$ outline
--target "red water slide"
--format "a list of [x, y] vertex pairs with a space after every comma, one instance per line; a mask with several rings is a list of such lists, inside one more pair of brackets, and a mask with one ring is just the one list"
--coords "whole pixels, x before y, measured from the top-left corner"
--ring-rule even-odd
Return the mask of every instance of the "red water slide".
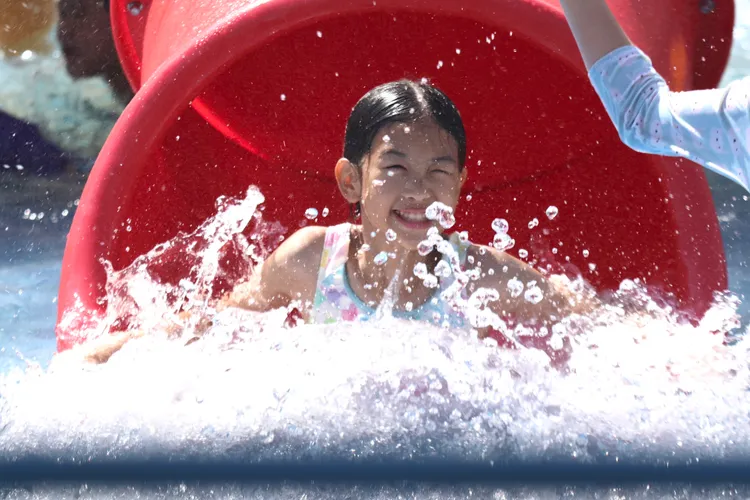
[[[264, 218], [297, 229], [307, 207], [331, 209], [326, 224], [346, 220], [347, 209], [333, 182], [333, 167], [342, 152], [345, 123], [353, 104], [372, 86], [398, 78], [427, 78], [453, 98], [465, 120], [468, 136], [468, 181], [459, 207], [458, 224], [477, 244], [492, 241], [491, 219], [506, 217], [517, 243], [513, 252], [525, 247], [533, 257], [571, 262], [598, 288], [613, 289], [625, 278], [638, 278], [674, 294], [685, 310], [704, 311], [715, 290], [726, 288], [726, 269], [717, 219], [702, 168], [688, 162], [638, 154], [623, 146], [590, 85], [572, 37], [556, 0], [113, 0], [112, 17], [120, 59], [137, 94], [115, 126], [92, 171], [73, 222], [64, 258], [58, 320], [78, 300], [83, 308], [80, 321], [58, 326], [58, 349], [68, 348], [80, 323], [103, 312], [105, 275], [100, 259], [107, 258], [117, 270], [181, 230], [190, 230], [212, 215], [218, 195], [242, 195], [249, 185], [258, 185], [267, 198]], [[731, 45], [734, 11], [732, 1], [688, 0], [610, 0], [611, 5], [634, 41], [644, 49], [675, 90], [715, 87], [723, 71]], [[554, 204], [560, 215], [548, 222], [544, 211]], [[530, 231], [527, 223], [536, 217], [543, 223]]]

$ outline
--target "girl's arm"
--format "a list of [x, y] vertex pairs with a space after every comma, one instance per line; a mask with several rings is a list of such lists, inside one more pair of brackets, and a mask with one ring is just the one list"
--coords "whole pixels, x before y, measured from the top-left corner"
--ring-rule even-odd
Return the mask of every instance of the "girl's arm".
[[[529, 265], [505, 253], [490, 247], [475, 247], [471, 254], [476, 262], [481, 263], [481, 269], [485, 271], [493, 269], [473, 284], [476, 289], [487, 288], [496, 290], [499, 294], [499, 300], [488, 303], [489, 308], [500, 317], [509, 317], [520, 323], [524, 324], [550, 327], [559, 320], [571, 314], [585, 314], [595, 309], [601, 305], [592, 287], [582, 281], [573, 283], [563, 276], [544, 276]], [[537, 295], [536, 300], [526, 292]]]
[[591, 68], [595, 63], [607, 54], [623, 46], [630, 45], [630, 41], [625, 34], [609, 8], [605, 0], [561, 0], [561, 4], [578, 46], [587, 69]]
[[[235, 307], [257, 311], [263, 311], [288, 306], [294, 299], [304, 303], [313, 300], [325, 234], [325, 227], [308, 227], [297, 232], [285, 241], [256, 271], [247, 282], [240, 285], [218, 302], [217, 309], [228, 307]], [[53, 359], [54, 367], [68, 364], [99, 364], [107, 362], [112, 355], [117, 352], [131, 339], [143, 337], [146, 332], [138, 331], [128, 331], [112, 334], [106, 333], [101, 337], [91, 340], [62, 353], [56, 354]], [[196, 326], [196, 335], [200, 336], [210, 325], [211, 317], [199, 317]], [[164, 325], [164, 330], [150, 333], [175, 333], [184, 328], [183, 324]], [[180, 320], [187, 321], [193, 315], [189, 312], [180, 314]]]
[[667, 156], [687, 158], [736, 182], [748, 190], [750, 173], [750, 80], [736, 82], [727, 88], [679, 93], [671, 92], [665, 81], [654, 69], [649, 58], [628, 41], [604, 0], [560, 0], [589, 72], [590, 78], [623, 142], [636, 151]]

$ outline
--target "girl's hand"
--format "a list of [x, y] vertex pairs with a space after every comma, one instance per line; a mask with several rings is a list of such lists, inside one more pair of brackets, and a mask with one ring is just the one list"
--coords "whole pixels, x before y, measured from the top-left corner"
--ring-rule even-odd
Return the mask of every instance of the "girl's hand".
[[120, 332], [111, 334], [107, 334], [74, 347], [66, 351], [55, 354], [50, 365], [50, 370], [54, 370], [62, 366], [71, 365], [101, 364], [107, 362], [111, 356], [120, 350], [129, 340], [142, 337], [144, 334], [140, 331], [133, 331], [129, 332]]

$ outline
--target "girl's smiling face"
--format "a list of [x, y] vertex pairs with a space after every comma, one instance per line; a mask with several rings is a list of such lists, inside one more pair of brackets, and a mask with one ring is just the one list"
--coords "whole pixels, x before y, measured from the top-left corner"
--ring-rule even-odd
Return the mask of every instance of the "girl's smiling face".
[[455, 210], [465, 176], [458, 159], [458, 145], [455, 139], [432, 119], [424, 119], [411, 123], [394, 123], [384, 126], [375, 136], [369, 153], [361, 166], [361, 209], [363, 230], [369, 233], [376, 232], [380, 240], [389, 229], [395, 232], [398, 244], [406, 250], [415, 250], [420, 242], [425, 239], [428, 229], [437, 223], [426, 218], [425, 211], [433, 202], [440, 202]]

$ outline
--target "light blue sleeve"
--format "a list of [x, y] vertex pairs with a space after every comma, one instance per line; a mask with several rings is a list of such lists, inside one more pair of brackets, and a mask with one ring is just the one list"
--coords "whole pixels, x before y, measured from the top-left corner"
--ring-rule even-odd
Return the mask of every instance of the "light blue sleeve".
[[590, 69], [589, 76], [623, 142], [636, 151], [661, 155], [687, 158], [736, 182], [748, 190], [750, 158], [750, 78], [732, 83], [729, 88], [683, 92], [671, 92], [663, 78], [655, 71], [649, 58], [635, 46], [626, 46], [615, 50], [600, 60]]

